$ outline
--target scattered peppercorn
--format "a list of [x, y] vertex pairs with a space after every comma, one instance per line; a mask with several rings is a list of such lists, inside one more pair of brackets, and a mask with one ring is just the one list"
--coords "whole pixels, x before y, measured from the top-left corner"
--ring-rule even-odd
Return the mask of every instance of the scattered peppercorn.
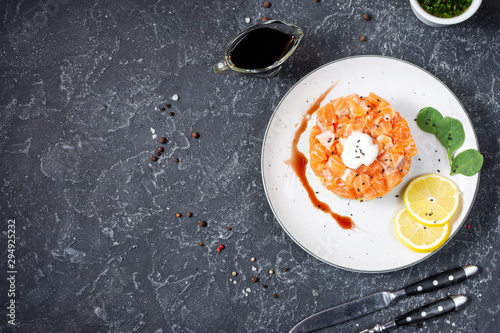
[[262, 20], [264, 22], [268, 21], [270, 19], [267, 17], [263, 17]]
[[269, 285], [265, 284], [261, 286], [265, 289], [269, 288], [268, 287], [268, 286]]
[[161, 111], [165, 111], [165, 107], [161, 107], [160, 110]]
[[361, 36], [360, 39], [360, 41], [364, 42], [364, 40], [365, 42], [367, 38], [365, 36]]
[[159, 159], [155, 156], [152, 156], [151, 160], [153, 161], [157, 161]]
[[156, 154], [157, 156], [161, 156], [161, 152], [157, 151]]
[[320, 0], [313, 0], [316, 2], [320, 2]]
[[254, 276], [251, 278], [251, 280], [253, 283], [257, 283], [260, 279], [258, 277]]
[[168, 104], [164, 105], [167, 107], [165, 108], [171, 108], [171, 104], [166, 103]]
[[169, 112], [169, 116], [173, 116], [176, 114], [173, 112]]
[[275, 292], [272, 296], [274, 298], [278, 298], [278, 296]]
[[371, 15], [367, 14], [364, 14], [363, 17], [363, 19], [368, 21], [369, 20], [371, 19]]
[[187, 217], [191, 217], [194, 215], [190, 212], [187, 212], [186, 215]]
[[202, 227], [206, 227], [207, 226], [207, 222], [205, 221], [199, 221], [199, 226]]
[[160, 137], [159, 140], [159, 141], [161, 144], [165, 144], [169, 141], [164, 137]]
[[227, 230], [230, 231], [233, 229], [231, 227], [227, 227]]
[[177, 214], [175, 215], [178, 219], [179, 218], [183, 216], [179, 213], [175, 213]]
[[288, 267], [285, 267], [284, 270], [286, 272], [290, 270]]
[[264, 2], [264, 7], [267, 8], [271, 7], [271, 3], [269, 2]]
[[163, 152], [164, 150], [164, 148], [162, 147], [157, 147], [157, 152]]
[[177, 162], [178, 164], [179, 160], [178, 158], [174, 158], [173, 160], [176, 164]]
[[204, 244], [205, 243], [201, 242], [200, 241], [199, 246], [204, 246]]
[[191, 136], [193, 137], [191, 138], [199, 138], [200, 134], [199, 136], [199, 133], [196, 132], [192, 132]]

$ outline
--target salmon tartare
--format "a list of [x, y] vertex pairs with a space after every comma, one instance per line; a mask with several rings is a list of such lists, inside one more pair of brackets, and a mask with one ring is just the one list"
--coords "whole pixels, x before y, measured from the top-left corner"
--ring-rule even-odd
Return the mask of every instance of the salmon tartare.
[[309, 141], [310, 159], [309, 164], [314, 173], [328, 190], [343, 198], [369, 200], [382, 197], [399, 184], [410, 169], [411, 158], [418, 153], [407, 122], [387, 101], [371, 92], [365, 97], [360, 97], [357, 93], [338, 98], [320, 108], [316, 113], [317, 118], [316, 123], [311, 130]]

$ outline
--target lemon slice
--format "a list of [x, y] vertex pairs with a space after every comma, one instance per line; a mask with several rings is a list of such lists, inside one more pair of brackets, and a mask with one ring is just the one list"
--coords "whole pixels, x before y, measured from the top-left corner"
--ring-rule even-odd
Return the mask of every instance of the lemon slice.
[[423, 224], [436, 226], [446, 224], [451, 218], [457, 209], [459, 200], [459, 192], [455, 184], [445, 177], [435, 174], [427, 174], [413, 179], [408, 185], [404, 194], [404, 200], [405, 208], [412, 217]]
[[436, 250], [444, 244], [448, 238], [450, 231], [450, 227], [449, 222], [439, 226], [427, 226], [420, 223], [409, 215], [406, 209], [403, 208], [396, 216], [394, 220], [394, 228], [396, 235], [400, 242], [411, 250], [421, 253], [431, 252]]

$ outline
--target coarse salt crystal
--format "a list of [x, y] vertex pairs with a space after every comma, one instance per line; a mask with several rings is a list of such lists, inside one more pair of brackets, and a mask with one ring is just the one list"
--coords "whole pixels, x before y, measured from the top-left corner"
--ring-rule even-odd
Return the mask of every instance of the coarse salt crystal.
[[257, 271], [257, 268], [254, 266], [252, 266], [252, 271]]
[[251, 289], [250, 288], [246, 288], [245, 292], [246, 291], [247, 292], [251, 292]]
[[247, 17], [246, 19], [245, 17], [245, 22], [248, 23], [250, 23], [251, 19]]
[[175, 93], [172, 97], [172, 100], [176, 101], [179, 100], [179, 96], [176, 94]]

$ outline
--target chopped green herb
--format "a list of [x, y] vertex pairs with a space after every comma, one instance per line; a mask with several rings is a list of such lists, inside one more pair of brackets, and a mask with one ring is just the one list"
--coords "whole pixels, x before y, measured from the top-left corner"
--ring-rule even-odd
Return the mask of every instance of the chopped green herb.
[[434, 16], [442, 18], [450, 18], [455, 17], [460, 15], [464, 12], [471, 6], [472, 0], [418, 0], [421, 7], [428, 13]]

